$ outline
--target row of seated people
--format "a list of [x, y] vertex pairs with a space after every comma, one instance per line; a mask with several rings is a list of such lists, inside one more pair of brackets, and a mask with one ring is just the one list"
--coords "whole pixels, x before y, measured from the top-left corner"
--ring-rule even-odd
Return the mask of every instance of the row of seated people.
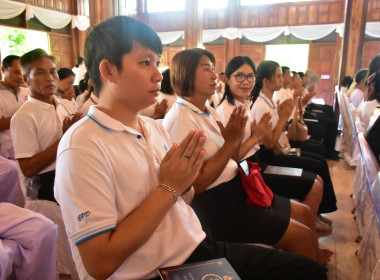
[[[91, 106], [85, 119], [71, 105], [56, 96], [58, 77], [53, 57], [39, 49], [27, 53], [18, 60], [31, 93], [27, 101], [13, 115], [10, 125], [15, 157], [23, 174], [38, 187], [38, 199], [56, 200], [60, 205], [71, 247], [80, 277], [87, 278], [144, 279], [157, 277], [157, 267], [174, 265], [225, 256], [242, 279], [326, 279], [325, 271], [320, 265], [328, 265], [331, 251], [319, 249], [315, 226], [317, 214], [336, 211], [336, 200], [327, 164], [322, 155], [311, 152], [324, 148], [318, 141], [308, 144], [298, 143], [302, 155], [274, 155], [273, 149], [293, 111], [294, 99], [287, 99], [279, 105], [272, 100], [274, 92], [280, 90], [284, 79], [279, 65], [272, 61], [264, 61], [257, 68], [249, 57], [236, 57], [227, 64], [224, 97], [216, 111], [206, 104], [216, 89], [215, 58], [210, 52], [200, 49], [191, 49], [180, 52], [173, 58], [170, 79], [174, 91], [178, 96], [160, 124], [138, 113], [156, 102], [162, 77], [157, 68], [162, 46], [157, 34], [147, 25], [126, 17], [115, 17], [96, 26], [86, 39], [85, 63], [93, 84], [98, 106]], [[248, 204], [238, 169], [238, 163], [246, 159], [257, 162], [263, 171], [268, 163], [303, 169], [299, 177], [262, 174], [274, 194], [268, 207]], [[275, 250], [246, 244], [261, 243], [272, 245]], [[120, 41], [119, 30], [124, 30], [125, 35]], [[12, 98], [18, 100], [17, 90]], [[66, 90], [72, 92], [72, 83]]]

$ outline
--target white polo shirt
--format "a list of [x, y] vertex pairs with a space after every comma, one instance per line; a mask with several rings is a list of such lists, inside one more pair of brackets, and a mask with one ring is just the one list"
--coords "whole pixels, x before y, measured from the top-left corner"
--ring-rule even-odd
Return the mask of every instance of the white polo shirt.
[[[206, 106], [207, 113], [202, 112], [193, 104], [180, 97], [177, 97], [177, 101], [166, 115], [163, 121], [163, 124], [166, 130], [169, 134], [173, 142], [180, 143], [185, 136], [192, 130], [203, 130], [206, 136], [206, 141], [205, 145], [206, 153], [206, 159], [212, 157], [223, 145], [225, 141], [224, 140], [219, 127], [216, 122], [219, 118], [216, 112], [212, 107]], [[220, 176], [205, 189], [210, 189], [220, 184], [231, 180], [236, 176], [238, 169], [237, 163], [234, 160], [230, 159]]]
[[[65, 117], [75, 113], [75, 110], [72, 106], [53, 95], [55, 106], [38, 100], [30, 96], [29, 96], [27, 101], [13, 116], [11, 120], [11, 131], [15, 154], [15, 159], [24, 158], [29, 158], [51, 146], [55, 142], [62, 137], [62, 123]], [[41, 174], [55, 169], [55, 162], [38, 173]]]
[[[11, 91], [13, 90], [6, 88], [0, 81], [0, 118], [8, 118], [12, 116], [24, 103], [27, 99], [27, 98], [30, 93], [28, 89], [22, 87], [18, 88], [17, 92]], [[0, 132], [0, 155], [6, 158], [14, 159], [14, 153], [12, 140], [11, 133], [10, 129], [8, 129]]]
[[350, 98], [351, 103], [354, 105], [355, 109], [359, 107], [360, 103], [363, 101], [364, 97], [364, 92], [358, 88], [356, 88], [351, 95]]
[[252, 107], [250, 112], [253, 119], [255, 119], [257, 123], [261, 118], [264, 113], [269, 112], [271, 116], [270, 123], [271, 121], [271, 127], [273, 130], [276, 126], [279, 120], [278, 112], [277, 111], [277, 107], [275, 103], [267, 97], [261, 92], [260, 93], [258, 97]]
[[357, 109], [357, 115], [359, 118], [361, 122], [363, 128], [366, 129], [368, 128], [370, 121], [370, 119], [377, 106], [380, 103], [375, 99], [371, 101], [362, 101]]
[[[124, 125], [101, 111], [95, 106], [91, 106], [88, 115], [70, 128], [61, 140], [58, 148], [57, 163], [54, 192], [56, 198], [60, 205], [75, 262], [81, 279], [92, 279], [85, 270], [76, 245], [85, 240], [105, 232], [114, 230], [118, 223], [131, 213], [149, 194], [155, 190], [159, 182], [158, 174], [160, 163], [171, 145], [169, 137], [163, 127], [157, 122], [146, 117], [139, 116], [139, 122], [146, 138], [137, 131]], [[116, 270], [110, 279], [145, 279], [157, 277], [157, 267], [178, 265], [183, 263], [192, 253], [205, 237], [198, 219], [191, 208], [181, 198], [173, 205], [151, 237]]]
[[[240, 102], [234, 99], [235, 105], [230, 104], [226, 98], [216, 109], [217, 112], [220, 119], [225, 127], [235, 107], [241, 105], [245, 106], [247, 110], [245, 114], [249, 117], [248, 118], [245, 128], [245, 132], [244, 137], [242, 142], [244, 143], [248, 139], [251, 137], [251, 127], [253, 120], [253, 119], [250, 113], [249, 114], [250, 108], [249, 103], [243, 104]], [[259, 144], [255, 144], [247, 153], [243, 158], [244, 159], [248, 158], [255, 154], [260, 148]]]
[[[293, 98], [294, 90], [287, 88], [282, 87], [279, 91], [275, 91], [272, 98], [273, 101], [276, 105], [278, 101], [280, 105], [282, 103], [286, 100], [289, 99], [293, 100]], [[295, 111], [296, 111], [296, 106], [295, 106], [289, 118], [289, 121], [293, 119]]]

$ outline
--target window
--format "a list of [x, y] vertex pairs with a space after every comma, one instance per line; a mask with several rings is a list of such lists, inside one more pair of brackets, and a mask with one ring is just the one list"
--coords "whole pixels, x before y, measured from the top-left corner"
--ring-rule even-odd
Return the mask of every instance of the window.
[[185, 10], [185, 0], [159, 0], [161, 1], [153, 0], [147, 0], [147, 12], [150, 13], [159, 12], [174, 11], [178, 11]]
[[49, 46], [48, 37], [47, 33], [43, 32], [23, 29], [9, 28], [10, 27], [0, 26], [0, 35], [1, 55], [2, 59], [9, 55], [16, 55], [20, 56], [27, 52], [32, 50], [36, 48], [41, 48], [48, 52], [49, 52]]
[[137, 1], [135, 0], [122, 0], [124, 1], [119, 1], [120, 5], [121, 14], [129, 16], [129, 15], [133, 15], [137, 14]]
[[260, 5], [273, 4], [280, 3], [297, 2], [301, 2], [312, 1], [316, 1], [314, 0], [268, 0], [264, 1], [260, 0], [241, 0], [241, 4], [242, 6], [253, 5]]
[[309, 44], [288, 44], [284, 45], [266, 45], [266, 60], [272, 60], [278, 62], [281, 66], [285, 66], [289, 67], [291, 71], [305, 72], [308, 66]]
[[200, 8], [207, 9], [222, 9], [227, 7], [227, 0], [209, 0], [207, 1], [199, 1]]

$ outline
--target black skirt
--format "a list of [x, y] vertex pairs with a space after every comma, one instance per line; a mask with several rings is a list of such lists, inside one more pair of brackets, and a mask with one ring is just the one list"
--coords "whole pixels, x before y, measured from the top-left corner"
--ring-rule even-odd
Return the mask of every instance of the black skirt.
[[272, 205], [268, 209], [250, 205], [246, 202], [247, 196], [242, 186], [239, 173], [234, 179], [230, 180], [200, 194], [195, 195], [194, 199], [191, 205], [198, 217], [204, 229], [210, 231], [216, 241], [224, 241], [242, 243], [262, 243], [270, 245], [275, 245], [281, 240], [290, 222], [290, 200], [286, 198], [274, 194]]

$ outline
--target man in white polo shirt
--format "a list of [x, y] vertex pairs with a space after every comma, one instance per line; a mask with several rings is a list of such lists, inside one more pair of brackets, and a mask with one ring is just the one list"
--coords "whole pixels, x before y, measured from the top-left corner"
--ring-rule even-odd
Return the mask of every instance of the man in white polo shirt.
[[81, 117], [81, 113], [77, 113], [72, 111], [71, 107], [60, 101], [55, 95], [57, 88], [58, 77], [55, 65], [54, 58], [41, 49], [35, 49], [23, 55], [20, 61], [24, 74], [24, 78], [28, 85], [31, 93], [27, 101], [13, 116], [11, 120], [11, 130], [15, 153], [15, 157], [18, 161], [21, 170], [26, 179], [27, 195], [33, 198], [36, 196], [32, 191], [38, 191], [37, 198], [48, 200], [55, 201], [53, 193], [55, 170], [55, 163], [58, 144], [64, 132], [75, 122]]
[[22, 70], [20, 63], [20, 57], [15, 55], [9, 55], [3, 59], [1, 69], [4, 74], [3, 79], [0, 83], [0, 155], [9, 159], [14, 159], [14, 153], [10, 128], [10, 120], [13, 115], [22, 105], [26, 100], [29, 93], [27, 89], [22, 87], [24, 80]]
[[81, 279], [160, 279], [156, 268], [223, 257], [227, 258], [242, 279], [326, 279], [324, 273], [317, 264], [308, 259], [283, 252], [243, 244], [217, 243], [206, 236], [195, 213], [183, 198], [183, 194], [190, 195], [193, 189], [189, 187], [197, 176], [206, 154], [203, 148], [205, 137], [202, 131], [191, 131], [179, 145], [172, 145], [168, 135], [162, 126], [154, 120], [138, 114], [140, 110], [156, 102], [162, 77], [158, 68], [162, 46], [159, 36], [148, 26], [131, 18], [119, 16], [107, 20], [93, 27], [85, 42], [85, 62], [96, 92], [99, 96], [98, 106], [91, 106], [88, 115], [72, 127], [63, 137], [58, 150], [55, 189], [55, 197], [60, 205], [75, 262]]

